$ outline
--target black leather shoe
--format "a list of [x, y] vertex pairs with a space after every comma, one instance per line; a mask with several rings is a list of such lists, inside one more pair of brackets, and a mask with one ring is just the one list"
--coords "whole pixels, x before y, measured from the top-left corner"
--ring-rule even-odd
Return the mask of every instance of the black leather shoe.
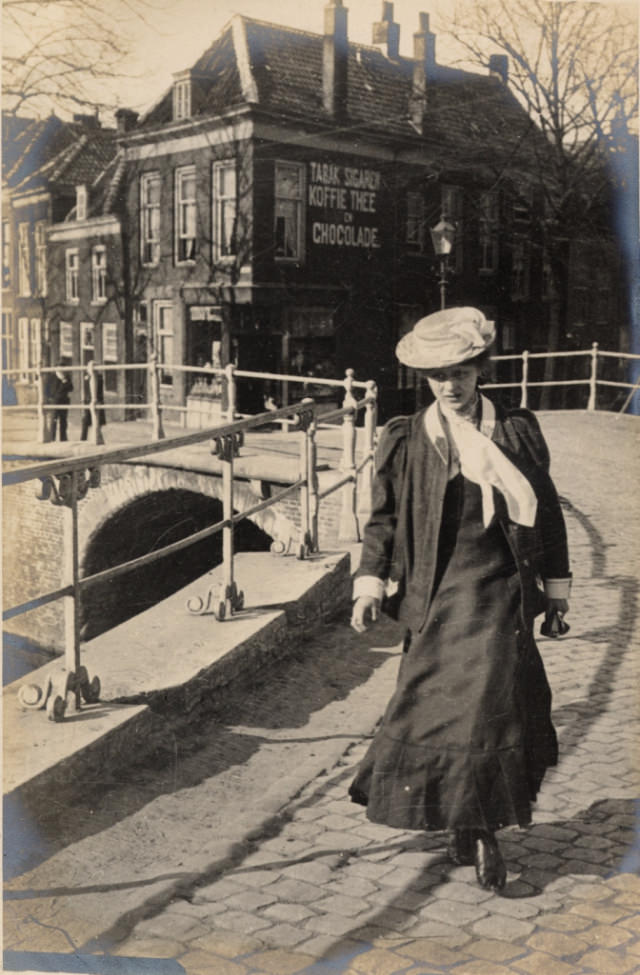
[[500, 852], [497, 841], [493, 833], [482, 831], [478, 831], [475, 838], [475, 865], [476, 875], [479, 885], [484, 889], [491, 889], [498, 892], [504, 888], [506, 881], [506, 867]]
[[454, 829], [449, 832], [447, 848], [448, 857], [455, 865], [470, 865], [474, 863], [474, 831], [467, 829]]

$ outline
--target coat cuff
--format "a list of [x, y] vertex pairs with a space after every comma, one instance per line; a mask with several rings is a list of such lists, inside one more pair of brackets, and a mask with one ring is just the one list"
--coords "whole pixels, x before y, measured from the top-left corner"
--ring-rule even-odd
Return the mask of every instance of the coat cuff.
[[568, 599], [570, 594], [572, 579], [570, 576], [562, 578], [550, 578], [544, 579], [544, 587], [545, 595], [549, 598]]
[[358, 577], [354, 580], [353, 593], [353, 601], [362, 596], [367, 596], [375, 598], [382, 602], [385, 590], [385, 584], [382, 580], [374, 576], [364, 575]]

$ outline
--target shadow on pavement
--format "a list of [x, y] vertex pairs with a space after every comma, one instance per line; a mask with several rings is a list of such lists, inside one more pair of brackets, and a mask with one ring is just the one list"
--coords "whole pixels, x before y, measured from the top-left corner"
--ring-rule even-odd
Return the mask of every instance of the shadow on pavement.
[[631, 642], [637, 624], [639, 581], [635, 577], [615, 574], [607, 576], [607, 545], [591, 519], [566, 499], [562, 498], [562, 505], [580, 525], [587, 536], [591, 561], [590, 579], [597, 580], [599, 587], [605, 586], [611, 589], [611, 606], [617, 606], [617, 619], [611, 623], [585, 631], [579, 631], [580, 642], [608, 645], [588, 687], [585, 697], [553, 710], [552, 719], [559, 728], [559, 744], [561, 757], [571, 753], [586, 736], [589, 730], [608, 709], [616, 678]]
[[320, 628], [316, 636], [300, 648], [260, 670], [249, 679], [203, 702], [199, 700], [192, 712], [167, 709], [158, 718], [155, 743], [141, 763], [128, 765], [124, 769], [98, 767], [81, 781], [48, 796], [5, 797], [4, 806], [4, 878], [6, 882], [31, 869], [73, 843], [103, 831], [126, 819], [160, 796], [192, 788], [230, 768], [244, 766], [266, 741], [271, 746], [352, 737], [333, 726], [331, 733], [319, 738], [292, 732], [305, 728], [314, 712], [345, 698], [391, 656], [397, 654], [398, 640], [397, 625], [380, 624], [376, 631], [376, 648], [371, 650], [371, 636], [354, 634], [343, 615], [335, 623]]
[[[506, 854], [509, 874], [518, 873], [517, 879], [511, 879], [500, 896], [510, 900], [537, 897], [562, 877], [584, 874], [586, 882], [595, 876], [605, 878], [621, 872], [635, 872], [638, 867], [638, 849], [634, 846], [635, 802], [631, 800], [607, 799], [595, 803], [572, 818], [502, 834], [501, 844], [513, 851], [516, 846], [520, 857], [533, 861], [533, 865], [523, 864]], [[422, 871], [418, 870], [413, 881], [393, 895], [385, 906], [359, 923], [354, 917], [354, 927], [334, 942], [317, 961], [298, 975], [320, 975], [339, 962], [346, 961], [371, 948], [375, 939], [393, 939], [399, 945], [413, 940], [420, 935], [407, 935], [409, 911], [421, 911], [434, 902], [433, 891], [439, 886], [457, 879], [473, 883], [473, 867], [455, 867], [446, 859], [444, 834], [425, 834], [397, 843], [367, 846], [345, 858], [344, 865], [355, 862], [359, 853], [368, 856], [389, 851], [389, 859], [399, 852], [414, 853], [418, 864], [426, 855], [427, 865]], [[576, 854], [583, 858], [579, 861], [570, 857], [572, 842], [582, 835], [587, 835], [596, 834], [601, 840], [597, 850], [587, 847], [576, 847]], [[544, 856], [557, 862], [556, 866], [539, 867], [535, 865], [541, 847], [547, 851]], [[433, 933], [425, 935], [438, 942], [437, 926], [442, 923], [438, 914]], [[314, 858], [319, 859], [330, 855], [331, 851], [319, 849]], [[550, 840], [550, 828], [558, 830], [558, 839]], [[565, 910], [564, 900], [567, 895], [563, 892], [561, 910]], [[427, 923], [429, 917], [422, 915], [420, 920]], [[451, 925], [457, 925], [456, 918], [452, 916]], [[603, 837], [608, 840], [605, 851]], [[506, 842], [510, 835], [515, 841]]]

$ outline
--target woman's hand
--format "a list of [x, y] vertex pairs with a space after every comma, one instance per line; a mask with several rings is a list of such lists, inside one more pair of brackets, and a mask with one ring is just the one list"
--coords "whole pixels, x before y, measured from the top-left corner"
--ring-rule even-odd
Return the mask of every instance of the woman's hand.
[[563, 599], [550, 597], [547, 597], [547, 614], [549, 615], [555, 612], [559, 614], [561, 618], [569, 612], [569, 604], [567, 599]]
[[371, 624], [378, 621], [381, 601], [373, 596], [364, 595], [357, 598], [353, 605], [351, 620], [351, 627], [359, 633], [365, 632], [368, 627], [367, 622], [370, 618]]

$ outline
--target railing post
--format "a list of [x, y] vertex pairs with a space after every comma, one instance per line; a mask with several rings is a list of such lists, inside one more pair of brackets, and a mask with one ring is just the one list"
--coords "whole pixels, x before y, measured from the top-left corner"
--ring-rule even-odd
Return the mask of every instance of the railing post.
[[40, 365], [38, 370], [37, 385], [37, 391], [38, 395], [37, 406], [38, 438], [38, 443], [45, 443], [49, 441], [50, 435], [45, 408], [44, 409], [46, 396], [45, 385], [45, 378]]
[[227, 422], [234, 422], [236, 411], [236, 395], [235, 366], [233, 363], [228, 363], [224, 369], [227, 388]]
[[91, 419], [91, 442], [96, 445], [104, 444], [104, 439], [102, 433], [101, 427], [98, 421], [97, 396], [97, 378], [96, 378], [94, 361], [90, 360], [87, 367], [89, 382], [90, 401], [89, 408]]
[[160, 399], [160, 369], [155, 352], [150, 358], [149, 365], [150, 404], [152, 424], [152, 439], [159, 440], [165, 437], [162, 420], [162, 405]]
[[[68, 476], [70, 480], [68, 505], [63, 506], [63, 578], [64, 584], [72, 587], [72, 594], [63, 597], [65, 632], [65, 658], [64, 669], [67, 675], [77, 675], [80, 665], [79, 587], [78, 528], [78, 472], [72, 471]], [[79, 687], [73, 687], [73, 702], [77, 711], [80, 707]], [[64, 697], [65, 707], [68, 702], [66, 693]]]
[[229, 449], [224, 452], [222, 457], [223, 517], [227, 523], [223, 529], [223, 573], [225, 597], [225, 615], [232, 615], [232, 605], [227, 605], [230, 594], [233, 590], [234, 582], [234, 530], [232, 521], [233, 513], [233, 466], [234, 450], [232, 444]]
[[529, 351], [525, 350], [522, 354], [522, 368], [521, 391], [521, 395], [520, 408], [526, 409], [528, 405], [528, 391], [527, 387], [529, 372]]
[[589, 398], [587, 408], [588, 411], [594, 411], [596, 408], [597, 382], [598, 354], [598, 342], [594, 342], [592, 345], [591, 356], [591, 368], [589, 384]]
[[319, 549], [318, 531], [319, 511], [319, 486], [317, 470], [317, 443], [316, 439], [317, 425], [317, 418], [315, 413], [306, 435], [309, 477], [310, 530], [310, 550], [316, 553]]
[[[298, 547], [297, 557], [302, 560], [317, 548], [317, 511], [316, 512], [316, 543], [314, 547], [314, 537], [312, 511], [312, 495], [314, 491], [312, 484], [315, 473], [315, 457], [311, 445], [311, 439], [316, 433], [311, 431], [314, 426], [314, 400], [308, 396], [301, 401], [307, 408], [304, 412], [299, 414], [299, 422], [301, 430], [300, 449], [300, 478], [302, 482], [300, 492], [301, 537]], [[315, 505], [317, 509], [317, 483], [315, 489]]]
[[[356, 483], [356, 458], [355, 454], [356, 440], [355, 412], [343, 416], [343, 451], [341, 465], [341, 470], [350, 476], [349, 481], [342, 487], [342, 505], [339, 529], [339, 540], [344, 541], [360, 541], [356, 507], [357, 498]], [[354, 369], [347, 369], [344, 382], [345, 392], [343, 408], [353, 407], [357, 404], [353, 394], [353, 385]]]
[[368, 515], [371, 510], [371, 499], [374, 470], [374, 464], [373, 455], [375, 450], [377, 421], [377, 387], [375, 382], [371, 380], [367, 382], [365, 397], [364, 435], [364, 453], [371, 455], [371, 460], [362, 468], [358, 504], [358, 512]]
[[231, 617], [235, 611], [242, 609], [244, 605], [244, 594], [237, 590], [234, 575], [234, 477], [233, 462], [243, 440], [243, 432], [234, 432], [214, 439], [214, 453], [221, 459], [222, 475], [222, 493], [224, 526], [222, 530], [223, 540], [223, 578], [222, 591], [216, 597], [211, 587], [206, 600], [198, 600], [202, 608], [189, 609], [196, 612], [208, 611], [213, 600], [213, 612], [219, 621]]

